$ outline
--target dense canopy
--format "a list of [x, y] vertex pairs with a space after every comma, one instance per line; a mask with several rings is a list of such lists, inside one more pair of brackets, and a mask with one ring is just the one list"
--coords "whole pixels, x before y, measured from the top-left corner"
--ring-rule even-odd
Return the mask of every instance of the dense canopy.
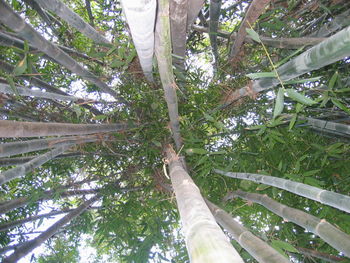
[[0, 259], [4, 262], [193, 262], [348, 262], [350, 255], [350, 117], [350, 3], [346, 0], [117, 0], [0, 0]]

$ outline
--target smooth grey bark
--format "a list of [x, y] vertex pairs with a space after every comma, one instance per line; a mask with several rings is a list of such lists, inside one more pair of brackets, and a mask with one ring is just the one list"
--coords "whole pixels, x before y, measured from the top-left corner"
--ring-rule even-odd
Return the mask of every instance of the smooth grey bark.
[[[53, 197], [57, 195], [62, 198], [67, 197], [93, 194], [101, 192], [102, 195], [103, 193], [100, 188], [94, 189], [85, 189], [65, 190], [69, 187], [75, 187], [82, 184], [86, 182], [94, 181], [96, 180], [90, 180], [86, 179], [88, 180], [84, 180], [64, 186], [62, 186], [54, 190], [45, 191], [34, 201], [32, 196], [27, 196], [21, 197], [14, 199], [8, 201], [0, 202], [0, 214], [3, 214], [14, 209], [25, 206], [31, 202], [36, 202], [40, 201], [49, 200], [53, 198]], [[118, 188], [119, 193], [123, 193], [141, 190], [144, 187], [142, 186], [138, 187]]]
[[[313, 37], [291, 38], [274, 38], [262, 36], [259, 36], [260, 40], [262, 41], [264, 45], [277, 48], [298, 49], [304, 46], [313, 46], [323, 41], [328, 38], [318, 37]], [[217, 30], [217, 36], [226, 39], [233, 40], [237, 37], [237, 33], [231, 33], [221, 30]], [[205, 33], [209, 33], [209, 28], [196, 25], [192, 25], [192, 29], [196, 31]], [[256, 43], [250, 35], [246, 35], [244, 41], [244, 42], [249, 43]]]
[[[20, 165], [29, 161], [38, 156], [34, 155], [31, 155], [33, 156], [18, 157], [6, 158], [1, 158], [0, 161], [0, 167], [3, 167], [16, 165]], [[54, 159], [58, 159], [76, 157], [84, 156], [87, 155], [81, 152], [70, 152], [72, 153], [61, 154], [53, 158]]]
[[170, 178], [176, 197], [177, 205], [182, 223], [185, 240], [190, 260], [191, 263], [209, 263], [213, 262], [228, 263], [243, 263], [243, 261], [237, 252], [230, 243], [216, 222], [204, 200], [198, 188], [185, 170], [179, 158], [169, 144], [166, 150], [166, 154], [169, 165]]
[[156, 15], [157, 4], [157, 0], [139, 0], [135, 1], [125, 0], [121, 0], [121, 4], [131, 31], [132, 38], [136, 49], [143, 72], [148, 81], [153, 82], [153, 77], [152, 70], [153, 66], [154, 44], [154, 30]]
[[0, 0], [0, 21], [14, 31], [21, 37], [25, 39], [33, 46], [44, 53], [49, 56], [57, 62], [82, 78], [89, 81], [97, 86], [102, 91], [109, 94], [121, 102], [125, 102], [124, 99], [119, 97], [116, 92], [103, 82], [96, 76], [87, 70], [67, 54], [52, 43], [48, 41], [29, 25], [16, 13], [12, 9], [4, 0]]
[[3, 184], [20, 177], [25, 176], [25, 174], [31, 171], [49, 161], [58, 155], [61, 154], [67, 150], [73, 145], [69, 143], [66, 145], [64, 145], [56, 148], [44, 154], [38, 156], [28, 162], [5, 171], [5, 172], [0, 173], [0, 186]]
[[308, 257], [312, 257], [327, 261], [328, 262], [335, 263], [342, 262], [342, 261], [346, 262], [346, 260], [345, 258], [332, 255], [321, 252], [316, 250], [304, 248], [298, 247], [295, 248], [302, 254]]
[[47, 240], [53, 236], [59, 229], [65, 225], [85, 211], [86, 209], [100, 198], [100, 196], [96, 195], [85, 202], [73, 211], [68, 214], [54, 224], [50, 227], [44, 232], [34, 239], [26, 242], [22, 245], [12, 254], [4, 259], [2, 263], [9, 263], [16, 262], [23, 257], [32, 251], [32, 250], [41, 245]]
[[163, 88], [165, 95], [165, 99], [167, 104], [170, 123], [172, 133], [175, 143], [177, 150], [179, 150], [183, 144], [180, 132], [180, 127], [178, 109], [178, 104], [176, 91], [177, 87], [174, 78], [172, 66], [171, 47], [170, 31], [169, 12], [169, 4], [168, 0], [159, 0], [157, 19], [155, 33], [155, 52], [157, 59], [159, 72]]
[[218, 52], [217, 35], [220, 14], [221, 8], [221, 4], [222, 0], [211, 0], [210, 3], [209, 16], [210, 14], [209, 27], [209, 36], [213, 54], [214, 58], [214, 67], [216, 71], [217, 69], [219, 56]]
[[314, 128], [320, 131], [331, 132], [331, 133], [336, 132], [334, 133], [339, 134], [350, 135], [350, 126], [345, 124], [339, 123], [334, 122], [330, 121], [321, 120], [313, 118], [306, 118], [307, 122], [308, 125], [312, 128]]
[[[20, 49], [24, 49], [24, 44], [23, 40], [19, 39], [17, 35], [13, 33], [9, 32], [5, 32], [0, 30], [0, 44], [6, 46], [10, 47], [14, 46], [20, 48]], [[91, 61], [93, 61], [101, 65], [105, 64], [101, 61], [91, 57], [85, 54], [72, 49], [65, 46], [59, 45], [56, 46], [68, 54], [74, 56]], [[56, 63], [56, 61], [50, 57], [46, 55], [43, 55], [44, 58], [47, 59]], [[33, 51], [37, 51], [37, 49], [33, 46], [29, 45], [30, 50]]]
[[116, 132], [124, 130], [128, 128], [128, 124], [81, 124], [59, 123], [28, 122], [11, 121], [5, 120], [0, 120], [0, 137], [9, 138], [33, 137], [46, 136], [78, 135], [84, 135], [97, 133], [112, 132]]
[[[46, 139], [39, 139], [24, 141], [20, 141], [5, 143], [0, 144], [0, 157], [6, 157], [14, 155], [46, 149], [58, 147], [69, 143], [74, 144], [79, 144], [97, 141], [101, 139], [98, 135], [90, 135], [88, 136], [78, 136], [62, 137]], [[109, 138], [103, 137], [104, 140]]]
[[[47, 83], [36, 77], [22, 75], [18, 77], [28, 81], [30, 85], [44, 89], [48, 91], [66, 96], [72, 96], [59, 89], [54, 87]], [[13, 66], [3, 61], [0, 61], [0, 68], [7, 72], [11, 74], [13, 72], [14, 68]], [[104, 114], [100, 111], [89, 105], [85, 104], [79, 106], [86, 108], [92, 113], [96, 115], [102, 115]]]
[[175, 56], [172, 59], [174, 66], [178, 68], [179, 70], [184, 71], [185, 69], [185, 54], [186, 48], [187, 26], [187, 21], [188, 9], [187, 9], [189, 0], [170, 0], [170, 25], [172, 48], [172, 52]]
[[[43, 192], [42, 195], [34, 202], [48, 200], [52, 199], [55, 195], [57, 195], [62, 198], [67, 197], [94, 194], [98, 193], [98, 189], [83, 189], [69, 190], [61, 192], [56, 192], [64, 189], [60, 188], [62, 189], [55, 190], [51, 190]], [[28, 197], [20, 197], [9, 201], [5, 201], [0, 203], [0, 214], [4, 214], [14, 209], [21, 207], [26, 206], [28, 203], [33, 202], [33, 198], [30, 196]]]
[[95, 30], [91, 25], [87, 23], [78, 15], [69, 8], [62, 2], [58, 0], [33, 0], [44, 8], [51, 11], [61, 18], [62, 20], [66, 21], [69, 25], [73, 27], [86, 36], [96, 42], [99, 43], [111, 44], [111, 42]]
[[279, 203], [265, 195], [244, 192], [240, 190], [232, 192], [232, 196], [236, 196], [262, 205], [274, 213], [287, 220], [296, 224], [317, 235], [331, 246], [343, 253], [350, 258], [350, 236], [324, 220], [316, 217], [297, 209], [295, 209]]
[[[52, 211], [48, 213], [42, 214], [26, 217], [26, 218], [8, 222], [4, 223], [0, 225], [0, 232], [2, 232], [10, 230], [12, 228], [25, 224], [25, 223], [35, 221], [42, 218], [48, 218], [57, 215], [71, 212], [72, 211], [77, 208], [67, 208], [60, 210], [56, 211]], [[91, 207], [91, 209], [99, 209], [102, 207]]]
[[350, 25], [350, 9], [349, 9], [334, 17], [334, 19], [329, 22], [328, 22], [321, 27], [320, 29], [309, 35], [309, 36], [314, 37], [312, 36], [319, 37], [324, 37], [328, 36], [334, 32], [335, 32], [345, 27]]
[[16, 95], [18, 95], [15, 93], [17, 93], [22, 96], [32, 96], [38, 98], [42, 98], [55, 100], [72, 101], [74, 102], [79, 101], [83, 102], [85, 100], [72, 96], [70, 96], [60, 95], [56, 93], [44, 92], [36, 90], [33, 90], [29, 88], [22, 87], [16, 86], [16, 91], [9, 85], [8, 84], [0, 83], [0, 92], [7, 94]]
[[51, 20], [51, 19], [46, 12], [42, 9], [40, 5], [38, 4], [33, 0], [24, 0], [25, 4], [26, 3], [34, 9], [42, 19], [50, 28], [54, 34], [58, 37], [59, 37], [59, 33], [56, 29]]
[[39, 121], [39, 118], [37, 116], [33, 116], [21, 113], [17, 113], [14, 111], [8, 109], [0, 108], [0, 114], [1, 114], [8, 117], [14, 117], [24, 121]]
[[247, 34], [246, 29], [253, 25], [259, 17], [264, 11], [265, 7], [269, 4], [270, 0], [253, 0], [250, 4], [243, 20], [238, 31], [237, 36], [235, 39], [230, 51], [229, 58], [234, 63], [240, 53], [241, 48], [244, 42], [244, 40]]
[[188, 3], [188, 10], [187, 21], [187, 25], [188, 31], [189, 31], [197, 18], [199, 13], [201, 10], [204, 4], [204, 0], [189, 0]]
[[247, 173], [236, 173], [221, 171], [223, 170], [214, 169], [214, 172], [233, 178], [242, 179], [264, 184], [272, 186], [289, 191], [290, 192], [319, 202], [339, 209], [344, 211], [350, 213], [350, 196], [344, 195], [337, 193], [325, 190], [315, 187], [301, 183], [276, 177], [268, 176], [259, 174]]
[[[309, 49], [290, 61], [277, 68], [278, 75], [282, 81], [288, 81], [309, 72], [323, 67], [350, 56], [350, 26], [349, 26], [315, 46]], [[230, 96], [230, 100], [226, 102], [226, 105], [231, 103], [243, 97], [251, 95], [255, 95], [260, 92], [270, 89], [281, 83], [277, 78], [264, 78], [253, 81], [247, 86], [233, 92]]]
[[239, 244], [242, 247], [253, 257], [260, 263], [290, 263], [290, 261], [266, 243], [259, 238], [254, 235], [249, 231], [233, 219], [232, 216], [214, 204], [207, 200], [206, 199], [206, 203], [211, 211], [217, 222], [232, 235], [232, 236]]

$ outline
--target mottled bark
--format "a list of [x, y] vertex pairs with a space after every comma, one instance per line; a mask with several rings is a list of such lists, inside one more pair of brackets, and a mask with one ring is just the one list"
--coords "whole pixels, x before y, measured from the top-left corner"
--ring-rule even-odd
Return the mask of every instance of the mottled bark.
[[216, 169], [214, 169], [214, 172], [233, 178], [242, 179], [273, 186], [282, 189], [286, 190], [290, 192], [319, 202], [339, 209], [344, 211], [350, 213], [350, 196], [345, 195], [325, 190], [305, 184], [288, 180], [281, 178], [258, 174], [248, 173], [237, 173], [227, 172]]
[[179, 158], [169, 145], [166, 150], [167, 159], [169, 164], [170, 177], [175, 194], [178, 208], [183, 228], [186, 244], [191, 263], [210, 263], [214, 262], [227, 263], [231, 263], [236, 262], [243, 263], [243, 261], [239, 255], [228, 241], [224, 234], [216, 222], [205, 202], [198, 188], [184, 169]]
[[290, 263], [290, 261], [266, 243], [254, 235], [249, 231], [233, 219], [232, 216], [209, 201], [207, 199], [206, 202], [213, 215], [218, 223], [231, 234], [232, 237], [253, 257], [260, 263]]
[[112, 132], [119, 132], [124, 130], [128, 128], [128, 124], [81, 124], [59, 123], [28, 122], [11, 121], [5, 120], [0, 120], [0, 137], [11, 138], [31, 137], [50, 136], [75, 135], [84, 135], [97, 133]]
[[262, 205], [274, 213], [280, 216], [284, 219], [294, 223], [302, 227], [318, 236], [323, 240], [336, 249], [344, 254], [349, 257], [350, 255], [350, 236], [324, 220], [316, 217], [297, 209], [295, 209], [279, 203], [265, 195], [244, 192], [240, 190], [232, 192], [232, 196], [237, 196], [242, 198]]

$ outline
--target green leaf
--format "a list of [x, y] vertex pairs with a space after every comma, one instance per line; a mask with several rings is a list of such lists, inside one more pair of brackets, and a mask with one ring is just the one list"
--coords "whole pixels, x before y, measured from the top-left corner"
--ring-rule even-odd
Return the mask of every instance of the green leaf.
[[291, 130], [294, 126], [296, 122], [297, 118], [297, 114], [293, 114], [293, 116], [289, 124], [289, 130]]
[[316, 102], [309, 98], [299, 93], [292, 89], [287, 89], [285, 90], [288, 96], [292, 99], [303, 104], [310, 106], [316, 103]]
[[335, 72], [331, 78], [328, 84], [328, 88], [331, 90], [333, 89], [336, 82], [338, 78], [338, 72]]
[[277, 77], [275, 72], [258, 72], [256, 73], [252, 73], [246, 74], [246, 76], [253, 80], [263, 78], [273, 78]]
[[262, 184], [260, 185], [255, 189], [258, 191], [262, 191], [267, 189], [271, 187], [272, 186]]
[[204, 149], [198, 148], [190, 148], [186, 150], [186, 153], [190, 155], [195, 154], [205, 154], [209, 153]]
[[331, 98], [331, 100], [333, 103], [335, 105], [342, 110], [349, 114], [350, 114], [350, 109], [348, 108], [337, 99], [333, 98]]
[[317, 77], [311, 78], [301, 79], [288, 81], [284, 82], [285, 85], [290, 84], [297, 84], [309, 82], [312, 82], [320, 80], [322, 77], [323, 76], [319, 76]]
[[308, 171], [304, 173], [303, 172], [303, 176], [307, 177], [312, 176], [320, 172], [322, 170], [318, 169], [316, 170], [314, 170]]
[[274, 111], [273, 114], [273, 118], [275, 118], [282, 113], [284, 106], [284, 89], [282, 88], [280, 88], [277, 94], [275, 105]]
[[272, 240], [272, 245], [273, 247], [277, 247], [281, 249], [283, 249], [289, 252], [299, 253], [298, 252], [298, 251], [295, 247], [288, 243], [280, 240]]
[[115, 59], [114, 59], [110, 65], [111, 68], [116, 68], [124, 65], [124, 62], [122, 61], [118, 58], [117, 58]]
[[27, 57], [25, 54], [25, 56], [17, 65], [14, 69], [13, 72], [14, 75], [17, 76], [21, 75], [26, 71], [27, 67]]
[[107, 118], [107, 116], [105, 115], [97, 115], [93, 117], [93, 119], [98, 120], [102, 120]]
[[109, 50], [107, 51], [106, 56], [109, 56], [110, 55], [117, 50], [117, 48], [119, 47], [115, 46], [113, 47]]
[[251, 28], [246, 28], [246, 31], [253, 40], [259, 43], [261, 43], [260, 37], [259, 37], [258, 33]]

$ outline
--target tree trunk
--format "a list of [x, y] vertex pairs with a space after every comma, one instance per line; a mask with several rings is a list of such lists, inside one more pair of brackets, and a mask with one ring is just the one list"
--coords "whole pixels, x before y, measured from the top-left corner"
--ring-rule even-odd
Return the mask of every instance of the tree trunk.
[[[8, 158], [4, 158], [0, 159], [0, 167], [4, 167], [16, 165], [20, 165], [30, 161], [36, 157], [38, 157], [33, 155], [32, 156], [18, 157]], [[54, 159], [58, 159], [76, 157], [86, 156], [89, 155], [81, 152], [70, 152], [72, 153], [61, 154], [53, 158]]]
[[157, 0], [147, 0], [139, 1], [141, 0], [134, 1], [126, 0], [122, 0], [121, 3], [129, 25], [132, 37], [139, 59], [142, 69], [146, 78], [151, 82], [153, 82], [152, 66], [154, 50], [154, 29], [156, 16], [156, 12]]
[[73, 96], [70, 96], [60, 95], [56, 93], [44, 92], [36, 90], [33, 90], [29, 88], [20, 87], [16, 86], [15, 90], [9, 85], [8, 84], [0, 83], [0, 92], [7, 94], [16, 95], [18, 94], [22, 96], [32, 96], [38, 98], [42, 98], [56, 100], [71, 101], [75, 102], [79, 100], [80, 102], [84, 102], [84, 100]]
[[[31, 216], [23, 219], [8, 222], [0, 225], [0, 232], [8, 231], [9, 230], [17, 226], [25, 224], [25, 223], [35, 221], [42, 218], [46, 218], [61, 214], [66, 213], [68, 213], [76, 209], [77, 208], [70, 208], [68, 209], [64, 209], [57, 211], [52, 211], [48, 213]], [[91, 209], [99, 209], [102, 207], [91, 207]]]
[[237, 196], [242, 198], [262, 205], [274, 213], [289, 221], [294, 223], [317, 235], [331, 246], [343, 253], [350, 258], [350, 236], [343, 232], [324, 220], [316, 217], [297, 209], [291, 208], [277, 202], [265, 195], [250, 193], [248, 193], [238, 190], [232, 193], [233, 196]]
[[218, 223], [231, 234], [234, 239], [253, 257], [260, 263], [290, 263], [290, 261], [266, 243], [254, 235], [249, 231], [233, 219], [232, 216], [209, 201], [207, 199], [206, 202], [213, 215]]
[[237, 173], [225, 172], [214, 168], [214, 172], [233, 178], [242, 179], [273, 186], [282, 189], [286, 190], [290, 192], [319, 202], [339, 209], [344, 211], [350, 213], [350, 197], [348, 196], [325, 190], [298, 182], [293, 182], [293, 181], [275, 177], [257, 174], [247, 173]]
[[46, 9], [54, 13], [58, 16], [63, 20], [83, 34], [97, 43], [111, 44], [111, 42], [95, 30], [92, 26], [87, 23], [78, 15], [69, 8], [62, 2], [58, 0], [33, 0]]
[[7, 138], [35, 137], [46, 136], [52, 136], [75, 135], [84, 135], [97, 133], [112, 132], [117, 132], [122, 131], [128, 128], [128, 124], [81, 124], [59, 123], [28, 122], [20, 122], [16, 121], [0, 120], [0, 137]]
[[210, 8], [209, 15], [210, 13], [209, 28], [209, 36], [213, 54], [214, 58], [214, 68], [217, 72], [218, 60], [219, 58], [217, 40], [217, 34], [219, 22], [220, 13], [221, 9], [221, 4], [222, 0], [211, 0], [210, 3]]
[[170, 0], [170, 27], [172, 47], [172, 53], [176, 56], [172, 57], [174, 66], [178, 68], [181, 72], [185, 70], [185, 54], [186, 48], [187, 28], [188, 0]]
[[[57, 190], [51, 190], [43, 192], [35, 201], [33, 199], [31, 196], [27, 197], [22, 197], [8, 201], [2, 202], [0, 204], [0, 214], [4, 214], [14, 209], [25, 206], [26, 205], [31, 202], [48, 200], [52, 199], [56, 194], [60, 197], [67, 197], [85, 195], [93, 194], [97, 193], [99, 189], [77, 189], [75, 190], [70, 190], [59, 193]], [[58, 191], [60, 190], [62, 189], [58, 189]]]
[[11, 263], [16, 262], [20, 259], [25, 256], [37, 247], [41, 245], [47, 240], [53, 236], [59, 229], [65, 225], [85, 211], [86, 209], [101, 197], [97, 195], [86, 201], [80, 206], [65, 216], [50, 227], [43, 233], [34, 239], [26, 242], [22, 245], [12, 254], [4, 259], [2, 263]]
[[[51, 92], [67, 96], [71, 96], [70, 95], [59, 89], [54, 87], [38, 78], [31, 76], [21, 75], [18, 77], [28, 81], [30, 85], [44, 89]], [[13, 72], [14, 68], [13, 66], [3, 61], [0, 61], [0, 68], [7, 72], [11, 74]], [[81, 105], [80, 106], [90, 110], [90, 112], [96, 115], [103, 115], [103, 113], [89, 105], [85, 104]]]
[[79, 136], [61, 137], [49, 139], [39, 139], [24, 141], [19, 141], [0, 144], [0, 157], [5, 157], [20, 154], [37, 151], [50, 148], [54, 148], [62, 146], [68, 144], [68, 143], [73, 144], [81, 144], [90, 142], [94, 142], [100, 140], [108, 140], [108, 137], [104, 136], [102, 138], [96, 135], [88, 135], [86, 136]]
[[201, 10], [203, 6], [205, 1], [203, 0], [188, 0], [188, 6], [187, 25], [187, 30], [189, 31], [197, 18], [199, 13]]
[[[277, 68], [278, 75], [282, 81], [288, 81], [311, 71], [316, 70], [350, 56], [350, 26], [341, 31], [315, 46], [309, 49], [295, 58], [292, 59], [288, 62]], [[277, 78], [264, 78], [253, 81], [247, 86], [237, 90], [230, 94], [230, 99], [224, 103], [228, 105], [241, 98], [253, 94], [254, 96], [260, 92], [270, 89], [281, 83]]]
[[55, 45], [48, 41], [29, 25], [16, 13], [12, 9], [4, 0], [0, 0], [0, 21], [26, 40], [33, 46], [37, 47], [36, 48], [49, 56], [57, 62], [82, 78], [91, 82], [101, 89], [104, 92], [109, 94], [121, 102], [125, 102], [122, 98], [118, 97], [117, 93], [106, 84], [93, 74], [87, 70], [67, 54], [61, 50]]
[[178, 109], [178, 104], [176, 91], [177, 87], [174, 78], [172, 66], [171, 47], [170, 31], [169, 14], [169, 0], [158, 0], [158, 10], [156, 27], [155, 40], [155, 51], [157, 59], [158, 64], [158, 68], [161, 80], [165, 95], [165, 99], [167, 103], [171, 129], [177, 150], [179, 150], [183, 144], [180, 132], [180, 127]]
[[5, 171], [5, 172], [0, 173], [0, 186], [3, 184], [20, 177], [25, 176], [25, 174], [31, 171], [45, 163], [49, 161], [58, 155], [61, 154], [67, 150], [72, 146], [72, 144], [68, 144], [56, 148], [44, 154], [38, 156], [28, 162]]
[[241, 24], [236, 37], [233, 45], [231, 49], [229, 59], [230, 59], [232, 63], [237, 63], [240, 57], [239, 54], [247, 34], [246, 29], [253, 25], [259, 17], [264, 11], [266, 6], [270, 3], [271, 0], [253, 0], [249, 7]]
[[[298, 49], [305, 46], [313, 46], [323, 41], [328, 38], [307, 37], [293, 38], [274, 38], [263, 36], [259, 36], [262, 43], [266, 46], [278, 48], [294, 49]], [[217, 36], [223, 38], [230, 40], [235, 40], [238, 34], [234, 33], [230, 33], [222, 30], [217, 30]], [[196, 31], [205, 33], [209, 33], [209, 28], [195, 25], [191, 27]], [[250, 35], [246, 35], [244, 41], [246, 43], [256, 43]]]
[[224, 234], [216, 222], [200, 193], [198, 188], [184, 169], [176, 153], [172, 149], [169, 145], [166, 150], [169, 165], [170, 177], [175, 194], [178, 207], [183, 227], [186, 244], [191, 263], [211, 263], [213, 262], [228, 263], [236, 262], [243, 263], [242, 259], [229, 242]]

